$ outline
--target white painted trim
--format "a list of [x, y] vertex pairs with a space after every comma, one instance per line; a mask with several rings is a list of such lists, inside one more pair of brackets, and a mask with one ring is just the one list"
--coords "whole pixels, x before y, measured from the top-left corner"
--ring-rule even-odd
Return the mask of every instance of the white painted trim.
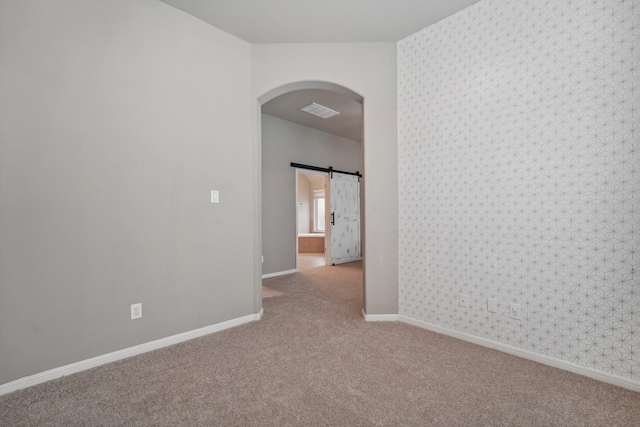
[[362, 310], [362, 314], [365, 321], [396, 321], [400, 320], [398, 314], [389, 314], [371, 315], [367, 315], [364, 310], [363, 308]]
[[127, 348], [60, 367], [49, 370], [29, 376], [0, 385], [0, 396], [21, 389], [49, 381], [60, 377], [65, 376], [144, 353], [186, 341], [254, 321], [260, 320], [263, 315], [263, 308], [260, 312], [229, 320], [205, 327], [167, 337]]
[[299, 271], [296, 269], [291, 269], [293, 270], [288, 270], [279, 272], [264, 274], [262, 275], [262, 279], [263, 279], [280, 276], [295, 273]]
[[427, 322], [401, 315], [398, 320], [405, 323], [438, 333], [446, 335], [503, 352], [550, 366], [568, 371], [634, 391], [640, 392], [640, 381], [636, 381], [580, 365], [512, 346], [462, 332], [446, 328]]

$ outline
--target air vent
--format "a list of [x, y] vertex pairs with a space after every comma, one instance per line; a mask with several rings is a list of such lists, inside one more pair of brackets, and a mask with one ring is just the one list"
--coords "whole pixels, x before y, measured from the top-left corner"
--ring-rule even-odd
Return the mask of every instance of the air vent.
[[318, 117], [325, 119], [341, 114], [338, 112], [323, 106], [316, 103], [311, 104], [304, 107], [300, 108], [300, 110]]

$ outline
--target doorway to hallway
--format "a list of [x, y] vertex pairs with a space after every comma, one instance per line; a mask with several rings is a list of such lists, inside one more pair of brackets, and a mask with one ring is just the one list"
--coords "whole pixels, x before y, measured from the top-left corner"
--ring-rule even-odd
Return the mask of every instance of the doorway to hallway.
[[[259, 98], [261, 178], [260, 212], [261, 216], [262, 278], [270, 278], [316, 268], [322, 265], [329, 266], [362, 259], [361, 244], [364, 234], [360, 226], [363, 213], [360, 201], [360, 185], [364, 185], [361, 173], [364, 165], [363, 146], [363, 98], [345, 88], [323, 82], [303, 82], [277, 88]], [[342, 173], [356, 176], [345, 180], [355, 179], [358, 188], [357, 209], [337, 210], [331, 204], [329, 174], [333, 170], [336, 179]], [[336, 216], [336, 224], [343, 239], [339, 242], [345, 253], [335, 251], [340, 259], [327, 258], [332, 254], [331, 230], [333, 225], [329, 216], [333, 212]], [[321, 172], [317, 177], [307, 178], [308, 183], [299, 185], [296, 168], [302, 168], [304, 172]], [[340, 192], [350, 194], [351, 183], [340, 182]], [[358, 237], [355, 251], [344, 243]], [[356, 214], [358, 223], [355, 229], [347, 212]], [[299, 189], [306, 188], [303, 201]], [[347, 260], [348, 256], [358, 253], [356, 258]], [[313, 180], [324, 180], [322, 187]], [[307, 169], [306, 165], [317, 165], [320, 167]], [[347, 196], [342, 201], [352, 200]], [[332, 112], [329, 117], [324, 112]]]
[[296, 200], [296, 252], [297, 256], [296, 267], [297, 271], [328, 264], [326, 246], [330, 231], [327, 226], [327, 207], [325, 194], [327, 190], [327, 183], [328, 173], [296, 169], [296, 188], [295, 192]]

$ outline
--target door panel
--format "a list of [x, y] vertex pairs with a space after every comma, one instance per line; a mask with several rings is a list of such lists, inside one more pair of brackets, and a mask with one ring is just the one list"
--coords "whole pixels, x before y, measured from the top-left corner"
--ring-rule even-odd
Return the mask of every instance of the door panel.
[[331, 264], [339, 264], [361, 260], [360, 230], [360, 190], [359, 177], [352, 175], [343, 174], [333, 172], [331, 179], [330, 191], [331, 213], [332, 217], [331, 226]]

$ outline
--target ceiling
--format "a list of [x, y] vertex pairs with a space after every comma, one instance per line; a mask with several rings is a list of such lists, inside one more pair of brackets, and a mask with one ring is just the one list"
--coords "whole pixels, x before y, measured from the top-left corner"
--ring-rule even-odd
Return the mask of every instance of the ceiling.
[[[362, 141], [362, 105], [348, 96], [327, 90], [317, 89], [305, 89], [286, 93], [262, 105], [262, 113], [285, 120], [360, 142]], [[339, 115], [325, 119], [320, 118], [299, 110], [302, 107], [309, 105], [314, 102], [339, 112]]]
[[396, 42], [475, 3], [480, 0], [325, 0], [321, 1], [307, 0], [160, 0], [246, 41], [252, 43], [335, 43], [358, 42]]
[[[321, 1], [307, 0], [160, 0], [252, 44], [277, 43], [336, 43], [359, 42], [396, 42], [479, 1], [475, 0], [325, 0]], [[280, 96], [263, 105], [263, 113], [353, 140], [362, 141], [362, 108], [361, 104], [343, 95], [325, 90], [311, 89], [291, 92]], [[313, 102], [320, 104], [340, 112], [340, 115], [327, 119], [318, 118], [297, 110]]]
[[324, 183], [326, 179], [326, 176], [308, 173], [300, 173], [300, 175], [301, 175], [308, 179], [312, 184]]

